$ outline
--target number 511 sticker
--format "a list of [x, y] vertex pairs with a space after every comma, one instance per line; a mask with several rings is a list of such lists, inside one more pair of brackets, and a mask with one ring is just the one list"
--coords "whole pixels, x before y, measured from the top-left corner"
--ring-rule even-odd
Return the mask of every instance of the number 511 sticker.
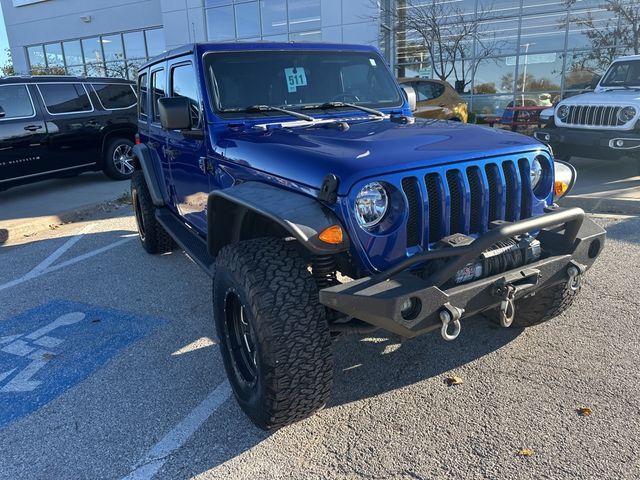
[[304, 68], [300, 67], [294, 67], [292, 68], [285, 68], [285, 76], [287, 84], [288, 92], [291, 93], [297, 92], [297, 88], [303, 86], [307, 86], [307, 80]]

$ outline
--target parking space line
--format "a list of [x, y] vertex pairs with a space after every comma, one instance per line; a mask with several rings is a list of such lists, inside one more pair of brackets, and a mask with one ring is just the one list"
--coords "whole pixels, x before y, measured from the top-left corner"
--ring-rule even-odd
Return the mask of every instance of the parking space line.
[[137, 236], [128, 236], [105, 246], [68, 260], [57, 265], [50, 266], [80, 240], [88, 231], [92, 225], [90, 225], [78, 234], [70, 239], [63, 245], [33, 269], [23, 276], [19, 278], [0, 285], [0, 291], [8, 289], [47, 274], [85, 260], [122, 245], [131, 240]]
[[193, 434], [231, 395], [231, 389], [229, 384], [226, 380], [217, 387], [175, 427], [147, 452], [145, 456], [137, 463], [137, 467], [122, 480], [150, 480], [164, 465], [171, 454], [183, 446]]

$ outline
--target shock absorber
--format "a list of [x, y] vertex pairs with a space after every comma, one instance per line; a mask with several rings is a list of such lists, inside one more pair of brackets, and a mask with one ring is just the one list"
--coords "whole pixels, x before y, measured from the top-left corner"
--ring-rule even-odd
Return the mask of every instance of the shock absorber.
[[327, 288], [337, 283], [337, 277], [336, 273], [337, 263], [335, 257], [331, 255], [315, 255], [312, 259], [312, 273], [319, 289]]

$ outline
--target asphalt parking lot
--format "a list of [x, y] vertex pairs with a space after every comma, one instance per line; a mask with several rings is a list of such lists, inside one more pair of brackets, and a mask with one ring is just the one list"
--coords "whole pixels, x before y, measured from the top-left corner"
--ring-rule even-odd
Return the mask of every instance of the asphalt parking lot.
[[[633, 217], [598, 218], [610, 230], [607, 248], [586, 278], [583, 292], [573, 309], [550, 323], [524, 331], [498, 328], [481, 318], [466, 320], [458, 340], [448, 344], [436, 333], [401, 344], [385, 335], [339, 339], [335, 345], [335, 381], [331, 403], [314, 417], [271, 434], [256, 429], [241, 412], [228, 389], [213, 329], [209, 279], [181, 252], [156, 257], [145, 255], [138, 242], [129, 208], [120, 207], [102, 218], [62, 226], [0, 251], [0, 479], [207, 478], [393, 478], [424, 479], [639, 478], [640, 397], [640, 334], [636, 326], [640, 310], [640, 219]], [[463, 385], [446, 386], [445, 378], [452, 375], [462, 377]], [[575, 409], [588, 406], [593, 414], [581, 417]], [[518, 455], [525, 447], [532, 450], [532, 456]]]

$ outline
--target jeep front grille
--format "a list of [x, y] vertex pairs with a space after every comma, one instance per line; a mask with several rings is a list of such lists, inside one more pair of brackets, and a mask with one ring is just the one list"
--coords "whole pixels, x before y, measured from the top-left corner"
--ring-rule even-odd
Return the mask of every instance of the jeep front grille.
[[508, 160], [486, 163], [483, 168], [472, 166], [448, 169], [443, 173], [427, 173], [423, 175], [406, 177], [402, 181], [402, 187], [409, 207], [406, 228], [407, 247], [413, 247], [426, 243], [433, 244], [442, 238], [455, 233], [472, 234], [479, 234], [487, 231], [491, 222], [495, 220], [513, 221], [532, 216], [531, 188], [529, 179], [530, 161], [526, 157], [516, 161]]
[[569, 106], [569, 113], [565, 120], [560, 123], [567, 125], [603, 127], [617, 127], [625, 124], [618, 118], [618, 114], [622, 107], [618, 106], [575, 105]]

